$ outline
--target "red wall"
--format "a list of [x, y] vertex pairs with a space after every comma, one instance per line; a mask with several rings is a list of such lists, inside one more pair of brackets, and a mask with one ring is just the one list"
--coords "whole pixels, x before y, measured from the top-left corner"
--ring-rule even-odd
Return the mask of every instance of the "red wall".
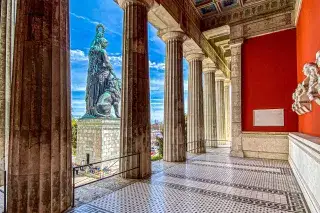
[[[285, 132], [294, 132], [298, 130], [298, 115], [291, 110], [292, 102], [292, 94], [297, 86], [297, 79], [296, 72], [297, 68], [296, 59], [296, 30], [292, 29], [246, 40], [245, 41], [243, 47], [242, 70], [242, 124], [243, 131]], [[285, 115], [285, 127], [253, 127], [253, 111], [258, 109], [284, 109]]]
[[[298, 82], [301, 82], [305, 78], [302, 72], [303, 65], [306, 63], [315, 61], [315, 55], [320, 49], [320, 0], [305, 0], [303, 1], [297, 28], [297, 64], [298, 78]], [[313, 102], [312, 112], [299, 117], [299, 131], [303, 133], [315, 136], [320, 136], [320, 106]]]

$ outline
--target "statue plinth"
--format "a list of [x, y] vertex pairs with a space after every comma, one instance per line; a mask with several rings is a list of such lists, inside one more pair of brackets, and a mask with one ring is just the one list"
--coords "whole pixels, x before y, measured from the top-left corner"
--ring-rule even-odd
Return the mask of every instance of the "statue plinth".
[[[84, 164], [97, 162], [119, 157], [120, 149], [120, 119], [78, 119], [77, 142], [77, 150], [76, 157], [75, 161], [77, 165], [84, 165]], [[114, 161], [92, 166], [98, 166], [102, 169], [110, 164], [116, 162]], [[113, 167], [118, 169], [118, 163], [114, 163]]]

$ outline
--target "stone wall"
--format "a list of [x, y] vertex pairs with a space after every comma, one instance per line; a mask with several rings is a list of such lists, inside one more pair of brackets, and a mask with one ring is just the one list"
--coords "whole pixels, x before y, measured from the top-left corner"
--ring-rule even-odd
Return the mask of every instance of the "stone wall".
[[119, 157], [120, 145], [120, 119], [114, 119], [110, 120], [104, 119], [87, 119], [78, 121], [77, 142], [77, 149], [76, 154], [75, 163], [79, 165], [87, 163], [87, 154], [91, 155], [90, 156], [90, 163], [97, 162], [114, 158]]
[[255, 158], [271, 159], [288, 160], [289, 147], [288, 142], [288, 133], [270, 132], [243, 132], [242, 137], [242, 142], [244, 157]]

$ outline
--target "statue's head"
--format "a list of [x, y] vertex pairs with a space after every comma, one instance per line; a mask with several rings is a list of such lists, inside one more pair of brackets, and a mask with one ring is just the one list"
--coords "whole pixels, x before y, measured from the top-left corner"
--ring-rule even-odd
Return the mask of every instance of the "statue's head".
[[91, 49], [95, 50], [99, 50], [104, 49], [107, 47], [108, 43], [108, 42], [104, 37], [105, 32], [105, 28], [102, 24], [98, 24], [96, 28], [96, 35], [91, 47]]
[[100, 42], [101, 47], [104, 49], [107, 47], [108, 43], [108, 42], [105, 38], [101, 38], [99, 42]]
[[303, 72], [305, 76], [310, 77], [314, 77], [318, 72], [318, 67], [316, 63], [308, 63], [304, 65]]

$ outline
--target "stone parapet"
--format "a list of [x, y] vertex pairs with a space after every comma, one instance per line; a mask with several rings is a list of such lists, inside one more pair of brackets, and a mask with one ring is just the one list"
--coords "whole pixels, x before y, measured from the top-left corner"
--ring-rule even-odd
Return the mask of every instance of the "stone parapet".
[[254, 158], [273, 159], [283, 160], [287, 160], [289, 151], [288, 148], [288, 133], [274, 132], [242, 132], [242, 146], [244, 157]]
[[[119, 157], [120, 149], [120, 119], [116, 119], [112, 120], [108, 119], [84, 119], [82, 120], [78, 120], [77, 125], [78, 125], [77, 134], [77, 148], [75, 162], [78, 165], [83, 165], [88, 163], [92, 163], [96, 162], [103, 161]], [[89, 162], [86, 161], [89, 160]]]
[[307, 135], [300, 133], [289, 133], [289, 162], [306, 200], [309, 206], [310, 212], [315, 213], [320, 213], [320, 186], [319, 182], [320, 172], [320, 138]]

